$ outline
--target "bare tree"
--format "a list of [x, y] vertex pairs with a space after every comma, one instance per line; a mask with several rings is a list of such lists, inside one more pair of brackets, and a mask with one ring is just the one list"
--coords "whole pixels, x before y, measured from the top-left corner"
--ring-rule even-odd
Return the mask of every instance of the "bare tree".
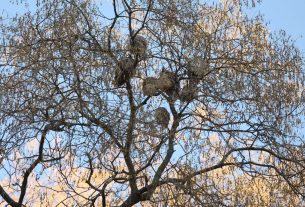
[[[1, 127], [0, 148], [1, 163], [0, 170], [1, 179], [0, 193], [3, 203], [14, 207], [42, 205], [83, 206], [228, 206], [264, 204], [264, 198], [252, 201], [250, 193], [241, 195], [239, 189], [244, 189], [242, 179], [265, 180], [265, 186], [280, 186], [271, 197], [275, 200], [290, 195], [294, 196], [287, 205], [300, 204], [305, 192], [304, 172], [305, 168], [304, 141], [302, 127], [304, 108], [304, 82], [303, 57], [285, 32], [271, 33], [260, 16], [250, 18], [243, 11], [253, 5], [246, 0], [225, 0], [215, 3], [193, 0], [114, 0], [110, 3], [86, 0], [38, 0], [34, 10], [10, 19], [1, 17], [0, 74], [0, 119]], [[274, 202], [267, 205], [278, 205]]]

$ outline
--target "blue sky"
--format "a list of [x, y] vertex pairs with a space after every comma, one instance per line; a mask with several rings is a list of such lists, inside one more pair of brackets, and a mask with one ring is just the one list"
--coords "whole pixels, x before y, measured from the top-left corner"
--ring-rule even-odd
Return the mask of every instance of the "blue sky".
[[300, 48], [305, 56], [305, 0], [263, 0], [263, 2], [259, 5], [257, 9], [263, 14], [266, 21], [270, 23], [269, 28], [273, 31], [277, 31], [281, 29], [285, 30], [289, 34], [296, 40], [296, 45]]

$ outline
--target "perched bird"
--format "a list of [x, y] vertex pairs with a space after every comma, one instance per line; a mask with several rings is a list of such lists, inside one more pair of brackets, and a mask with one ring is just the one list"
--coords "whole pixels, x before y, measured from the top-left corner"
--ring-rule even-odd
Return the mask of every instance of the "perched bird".
[[157, 123], [158, 124], [165, 128], [167, 128], [170, 120], [170, 115], [168, 111], [164, 107], [160, 107], [156, 109], [155, 114], [155, 119]]
[[115, 85], [117, 86], [121, 86], [127, 82], [135, 73], [136, 67], [136, 62], [130, 55], [129, 57], [121, 59], [118, 63], [118, 66], [115, 71], [114, 82]]
[[146, 59], [147, 55], [147, 52], [148, 44], [146, 40], [143, 36], [137, 35], [133, 38], [133, 39], [131, 43], [131, 51], [138, 56], [139, 59], [142, 60]]

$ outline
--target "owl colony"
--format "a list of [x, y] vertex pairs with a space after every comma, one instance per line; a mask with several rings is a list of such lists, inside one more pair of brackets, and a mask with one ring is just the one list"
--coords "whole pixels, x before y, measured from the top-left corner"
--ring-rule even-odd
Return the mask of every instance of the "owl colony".
[[[178, 98], [182, 102], [190, 102], [196, 97], [198, 80], [202, 78], [204, 74], [205, 70], [205, 65], [202, 60], [198, 58], [194, 58], [187, 68], [189, 76], [181, 90], [180, 87], [179, 79], [178, 75], [172, 72], [163, 69], [159, 74], [159, 78], [151, 77], [147, 77], [143, 82], [142, 88], [144, 96], [157, 96], [163, 93], [174, 99]], [[129, 47], [130, 51], [134, 56], [131, 55], [122, 59], [118, 62], [118, 66], [115, 72], [115, 77], [114, 84], [117, 86], [122, 86], [134, 76], [136, 71], [136, 67], [138, 62], [146, 59], [147, 53], [148, 44], [145, 38], [137, 34], [131, 41]], [[158, 107], [155, 112], [155, 119], [158, 124], [165, 128], [168, 126], [170, 119], [170, 115], [168, 111], [163, 107]]]

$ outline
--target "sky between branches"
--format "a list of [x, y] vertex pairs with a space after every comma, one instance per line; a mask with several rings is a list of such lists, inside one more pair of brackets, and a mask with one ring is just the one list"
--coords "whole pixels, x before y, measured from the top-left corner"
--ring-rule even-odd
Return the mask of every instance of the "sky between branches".
[[[305, 11], [304, 13], [305, 5], [305, 0], [263, 0], [261, 4], [257, 5], [257, 8], [250, 13], [257, 14], [259, 13], [263, 14], [266, 21], [269, 22], [269, 26], [270, 30], [275, 31], [284, 30], [296, 40], [296, 44], [301, 50], [303, 55], [305, 55]], [[1, 0], [0, 7], [0, 13], [4, 10], [9, 13], [13, 14], [19, 11], [24, 8], [22, 5], [18, 6], [11, 7], [10, 0]], [[29, 2], [36, 2], [36, 0], [29, 0]], [[108, 0], [102, 0], [105, 1], [110, 1]]]

